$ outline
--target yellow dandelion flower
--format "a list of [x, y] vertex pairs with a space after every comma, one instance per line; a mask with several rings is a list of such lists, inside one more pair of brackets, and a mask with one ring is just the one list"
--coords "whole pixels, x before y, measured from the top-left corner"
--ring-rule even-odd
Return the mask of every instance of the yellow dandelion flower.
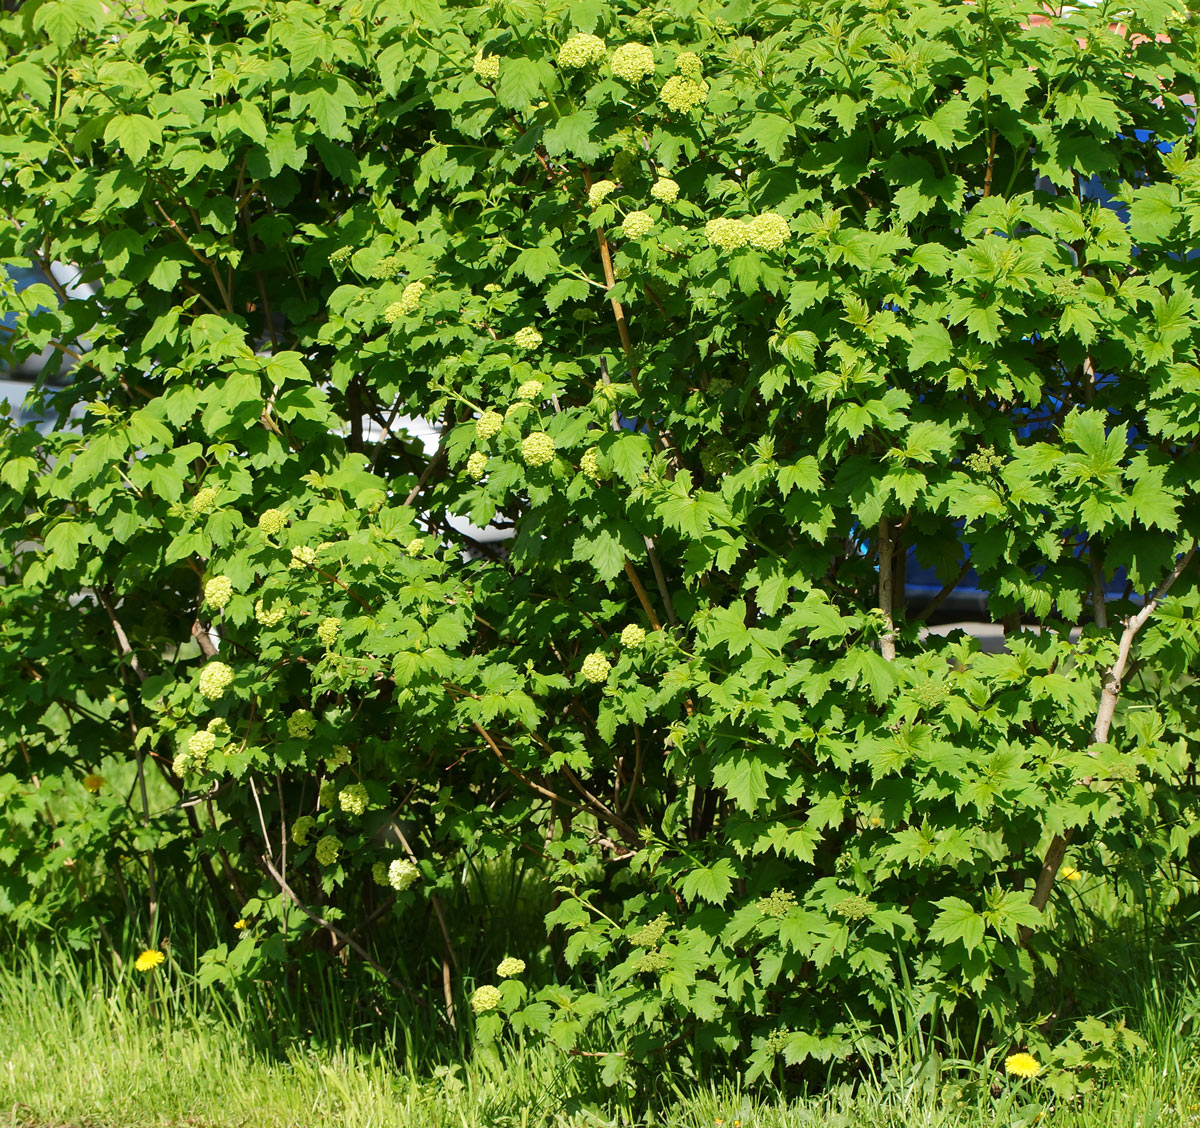
[[1081, 872], [1073, 866], [1065, 865], [1059, 870], [1059, 877], [1064, 880], [1072, 882], [1077, 882], [1081, 880], [1082, 876]]
[[98, 793], [104, 786], [106, 782], [102, 776], [93, 773], [89, 773], [82, 778], [81, 782], [83, 787], [92, 794]]
[[1032, 1055], [1026, 1052], [1021, 1052], [1007, 1057], [1004, 1064], [1006, 1073], [1026, 1079], [1034, 1078], [1041, 1071], [1041, 1065]]
[[234, 929], [239, 931], [247, 929], [249, 926], [247, 921], [243, 918], [235, 922], [233, 926]]
[[146, 972], [152, 971], [163, 963], [165, 959], [164, 954], [160, 951], [155, 949], [146, 949], [141, 952], [137, 958], [134, 965], [137, 971]]

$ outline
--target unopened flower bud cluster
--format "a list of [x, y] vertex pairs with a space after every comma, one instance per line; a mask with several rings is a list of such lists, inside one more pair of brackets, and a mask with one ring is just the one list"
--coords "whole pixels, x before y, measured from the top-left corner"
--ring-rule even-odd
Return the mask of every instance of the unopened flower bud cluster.
[[204, 596], [205, 602], [215, 609], [221, 609], [226, 606], [233, 593], [233, 583], [227, 576], [215, 576], [207, 581], [204, 590]]
[[201, 670], [198, 683], [199, 692], [205, 697], [211, 700], [219, 699], [233, 680], [233, 670], [226, 664], [219, 661], [209, 661]]
[[558, 65], [565, 69], [580, 69], [601, 61], [606, 55], [605, 41], [594, 35], [581, 33], [570, 36], [561, 46], [558, 55]]
[[791, 234], [787, 221], [781, 216], [771, 211], [750, 218], [736, 219], [721, 217], [715, 218], [706, 223], [705, 234], [711, 244], [722, 250], [732, 250], [748, 245], [765, 250], [779, 250], [789, 241]]
[[610, 66], [614, 76], [631, 84], [635, 84], [654, 72], [655, 66], [653, 50], [647, 45], [636, 43], [628, 43], [617, 48], [612, 55]]

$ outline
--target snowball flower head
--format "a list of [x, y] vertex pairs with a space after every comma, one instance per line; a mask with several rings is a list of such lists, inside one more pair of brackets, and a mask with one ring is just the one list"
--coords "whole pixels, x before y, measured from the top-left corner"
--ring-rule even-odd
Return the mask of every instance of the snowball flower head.
[[580, 472], [595, 481], [601, 480], [601, 473], [598, 460], [598, 448], [592, 447], [584, 452], [580, 460]]
[[528, 351], [536, 350], [542, 343], [543, 336], [535, 327], [527, 326], [517, 331], [513, 337], [513, 342], [518, 348]]
[[474, 1010], [478, 1013], [494, 1010], [499, 1005], [502, 995], [497, 987], [490, 985], [486, 985], [477, 989], [472, 996], [471, 1003]]
[[501, 978], [509, 978], [520, 974], [525, 971], [526, 965], [524, 961], [518, 958], [512, 957], [506, 957], [500, 963], [497, 968], [496, 974]]
[[210, 661], [201, 669], [198, 685], [200, 693], [209, 700], [219, 699], [233, 680], [233, 670], [226, 664], [219, 661]]
[[140, 972], [150, 972], [160, 966], [165, 960], [165, 955], [158, 949], [146, 949], [139, 954], [135, 961], [135, 969]]
[[490, 55], [486, 56], [478, 52], [473, 61], [473, 69], [475, 74], [484, 81], [493, 81], [498, 78], [500, 66], [500, 60], [498, 56]]
[[524, 382], [519, 386], [516, 392], [516, 399], [524, 401], [534, 401], [539, 400], [542, 396], [544, 386], [541, 380], [532, 379]]
[[419, 868], [411, 861], [407, 859], [395, 859], [389, 864], [387, 872], [387, 884], [397, 891], [404, 891], [411, 887], [420, 876]]
[[522, 456], [526, 464], [533, 467], [545, 465], [553, 459], [555, 454], [555, 445], [553, 439], [544, 432], [534, 432], [524, 439], [522, 443]]
[[488, 410], [482, 413], [476, 421], [475, 427], [476, 439], [482, 442], [489, 440], [499, 432], [503, 424], [503, 416], [498, 412]]
[[206, 731], [217, 736], [226, 736], [230, 734], [231, 730], [227, 721], [223, 718], [218, 717], [211, 720], [206, 727]]
[[192, 734], [189, 738], [187, 744], [188, 751], [197, 761], [203, 761], [215, 745], [216, 739], [213, 733], [206, 731], [202, 731]]
[[665, 204], [673, 203], [678, 198], [679, 186], [675, 180], [663, 177], [657, 180], [650, 189], [650, 193], [653, 198]]
[[699, 78], [702, 66], [700, 57], [696, 52], [686, 51], [680, 53], [676, 59], [676, 69], [679, 74], [690, 77]]
[[233, 583], [227, 576], [215, 576], [205, 584], [204, 593], [205, 602], [217, 609], [225, 608], [233, 592]]
[[316, 559], [316, 551], [313, 547], [306, 545], [292, 547], [289, 568], [294, 570], [312, 566]]
[[1005, 1058], [1005, 1073], [1027, 1079], [1033, 1078], [1041, 1071], [1041, 1065], [1032, 1055], [1026, 1052], [1021, 1052]]
[[340, 631], [341, 622], [340, 618], [330, 616], [323, 619], [317, 629], [317, 635], [320, 642], [327, 648], [331, 648], [334, 644]]
[[265, 608], [262, 600], [257, 600], [255, 606], [255, 617], [259, 624], [270, 627], [278, 625], [286, 616], [289, 606], [285, 600], [269, 610]]
[[611, 60], [611, 70], [615, 76], [629, 83], [636, 83], [654, 72], [655, 66], [653, 51], [649, 46], [637, 43], [627, 43], [616, 49]]
[[269, 508], [259, 516], [257, 524], [258, 529], [265, 534], [272, 536], [277, 534], [285, 528], [287, 523], [287, 516], [283, 510], [276, 508]]
[[342, 844], [340, 839], [334, 834], [326, 834], [319, 839], [316, 846], [315, 855], [318, 865], [327, 866], [336, 863], [340, 854]]
[[597, 62], [604, 58], [606, 50], [604, 41], [598, 37], [590, 34], [579, 33], [571, 36], [561, 46], [558, 55], [558, 66], [569, 69], [580, 69]]
[[604, 201], [618, 186], [613, 181], [605, 179], [593, 182], [588, 191], [588, 201], [590, 206], [594, 208]]
[[581, 674], [588, 681], [595, 683], [602, 683], [607, 681], [612, 667], [605, 655], [597, 651], [590, 654], [584, 659], [581, 668]]
[[634, 624], [629, 624], [621, 631], [620, 638], [621, 645], [628, 649], [636, 648], [644, 642], [646, 636], [646, 632], [640, 625]]
[[748, 225], [748, 241], [752, 246], [767, 250], [776, 250], [782, 247], [788, 242], [791, 233], [786, 220], [775, 212], [766, 212], [751, 219]]
[[654, 227], [654, 218], [646, 211], [633, 211], [627, 214], [622, 225], [622, 231], [628, 238], [640, 238], [647, 234]]
[[383, 318], [386, 324], [393, 325], [408, 312], [401, 301], [398, 300], [391, 303], [384, 309]]
[[425, 545], [425, 538], [421, 537], [415, 537], [408, 542], [405, 551], [409, 557], [414, 557], [418, 556], [424, 551]]
[[369, 798], [366, 787], [360, 783], [355, 783], [347, 786], [339, 792], [338, 799], [341, 809], [352, 816], [361, 816], [367, 809]]
[[307, 815], [297, 818], [293, 823], [291, 829], [291, 837], [294, 844], [302, 848], [307, 845], [308, 839], [316, 824], [316, 818]]
[[470, 478], [477, 481], [482, 478], [486, 470], [489, 459], [487, 455], [477, 451], [472, 453], [467, 461], [466, 472]]
[[192, 505], [193, 512], [200, 514], [208, 514], [214, 507], [218, 491], [212, 487], [203, 487], [193, 496]]
[[749, 229], [747, 224], [741, 221], [722, 217], [708, 221], [705, 228], [705, 234], [711, 244], [723, 250], [732, 250], [746, 245], [749, 239]]
[[418, 309], [421, 298], [426, 288], [425, 284], [419, 281], [409, 283], [404, 289], [398, 303], [401, 307], [403, 313], [408, 314], [414, 313]]
[[294, 738], [305, 740], [311, 738], [315, 729], [315, 718], [309, 709], [298, 709], [287, 717], [287, 727], [289, 735]]
[[372, 865], [372, 878], [375, 884], [384, 887], [388, 886], [387, 873], [387, 863], [383, 862], [377, 862]]
[[702, 104], [707, 98], [709, 87], [699, 76], [673, 75], [664, 84], [658, 97], [674, 112], [687, 112]]

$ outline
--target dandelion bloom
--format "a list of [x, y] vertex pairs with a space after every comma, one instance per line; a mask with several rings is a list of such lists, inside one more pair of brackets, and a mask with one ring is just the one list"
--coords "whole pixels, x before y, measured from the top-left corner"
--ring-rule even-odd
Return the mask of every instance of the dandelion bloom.
[[1081, 872], [1074, 867], [1067, 865], [1063, 865], [1059, 872], [1059, 876], [1066, 881], [1077, 882], [1081, 880], [1082, 876]]
[[153, 970], [159, 966], [164, 962], [165, 958], [164, 954], [160, 951], [155, 949], [145, 949], [140, 953], [135, 962], [135, 969], [141, 972], [148, 972]]
[[1041, 1065], [1032, 1055], [1026, 1052], [1022, 1052], [1009, 1056], [1005, 1060], [1005, 1073], [1027, 1079], [1035, 1077], [1041, 1071]]
[[105, 781], [103, 777], [93, 773], [89, 773], [82, 778], [81, 782], [83, 787], [92, 794], [98, 793], [105, 785]]
[[233, 928], [240, 931], [248, 928], [248, 922], [243, 918], [234, 923]]

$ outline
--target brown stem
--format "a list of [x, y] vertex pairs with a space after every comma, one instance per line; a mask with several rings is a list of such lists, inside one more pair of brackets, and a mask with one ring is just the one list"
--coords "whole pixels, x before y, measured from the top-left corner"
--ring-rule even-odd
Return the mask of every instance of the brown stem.
[[884, 516], [879, 522], [878, 545], [878, 592], [879, 604], [886, 624], [884, 633], [880, 639], [880, 653], [888, 661], [894, 661], [896, 656], [896, 634], [893, 621], [894, 583], [893, 555], [894, 548], [889, 521]]
[[[1093, 744], [1107, 742], [1135, 637], [1157, 608], [1194, 557], [1198, 545], [1194, 543], [1179, 559], [1168, 576], [1138, 613], [1125, 619], [1119, 645], [1117, 659], [1105, 675], [1098, 705], [1092, 736]], [[1056, 834], [1052, 840], [1044, 858], [1042, 870], [1037, 881], [1030, 903], [1043, 912], [1074, 830], [1068, 830], [1065, 835]], [[1025, 945], [1032, 933], [1032, 928], [1024, 925], [1020, 931], [1020, 942]]]
[[207, 630], [200, 620], [196, 619], [193, 623], [191, 629], [191, 635], [195, 639], [206, 659], [210, 659], [216, 656], [217, 649], [212, 642]]
[[626, 557], [624, 563], [625, 571], [635, 591], [643, 610], [655, 631], [661, 630], [661, 625], [648, 598], [646, 590], [642, 584], [631, 561]]
[[396, 989], [407, 994], [411, 994], [411, 989], [398, 980], [373, 958], [365, 948], [334, 924], [319, 915], [303, 903], [272, 864], [268, 857], [264, 855], [260, 860], [269, 874], [280, 888], [282, 894], [286, 895], [299, 910], [312, 921], [327, 930], [344, 945], [352, 950], [370, 966], [378, 972]]

